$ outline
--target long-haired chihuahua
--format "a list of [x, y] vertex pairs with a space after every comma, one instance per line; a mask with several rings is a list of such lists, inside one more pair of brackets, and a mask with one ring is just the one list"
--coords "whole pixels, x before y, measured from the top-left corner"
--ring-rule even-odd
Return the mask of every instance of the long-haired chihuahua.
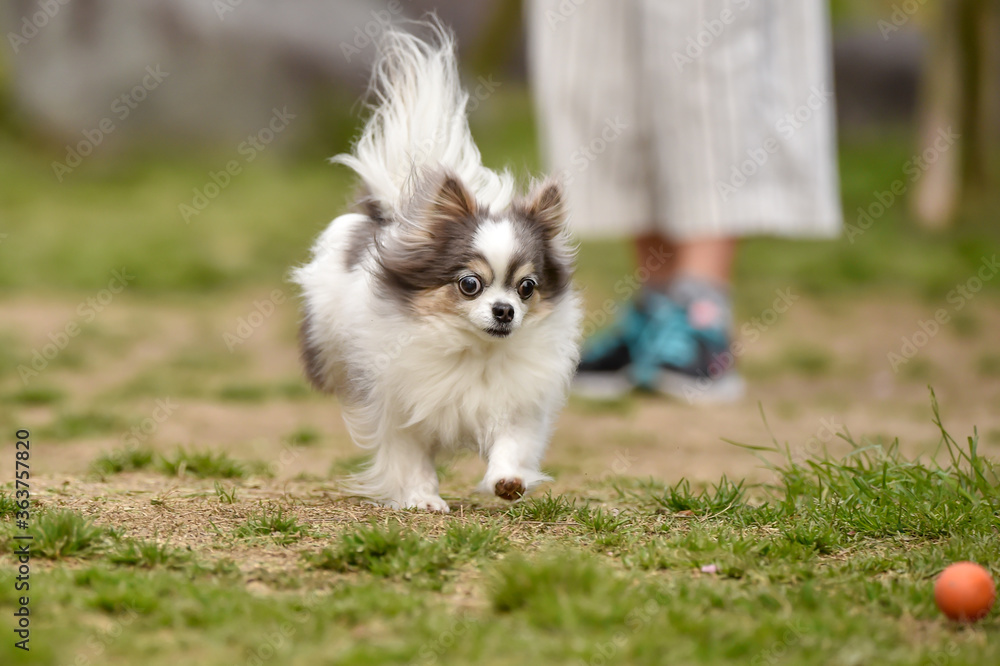
[[448, 512], [448, 504], [440, 497], [435, 456], [462, 448], [475, 448], [488, 465], [480, 488], [513, 501], [547, 478], [539, 466], [578, 360], [581, 307], [571, 283], [574, 256], [564, 229], [565, 214], [561, 187], [555, 180], [537, 183], [526, 197], [516, 196], [514, 177], [485, 168], [468, 126], [466, 108], [469, 97], [460, 85], [453, 36], [433, 21], [430, 42], [398, 30], [389, 30], [382, 41], [373, 74], [371, 114], [352, 152], [332, 159], [355, 170], [363, 185], [356, 212], [336, 217], [315, 243], [309, 263], [294, 270], [293, 279], [302, 289], [301, 350], [307, 376], [317, 389], [338, 395], [349, 431], [357, 445], [374, 450], [368, 466], [352, 478], [352, 491], [389, 506]]

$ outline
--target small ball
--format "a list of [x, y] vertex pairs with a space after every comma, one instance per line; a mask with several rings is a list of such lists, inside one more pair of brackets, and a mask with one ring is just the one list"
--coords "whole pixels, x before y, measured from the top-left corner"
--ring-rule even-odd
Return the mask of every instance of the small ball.
[[934, 588], [935, 601], [939, 609], [951, 620], [971, 622], [981, 619], [989, 613], [995, 600], [995, 587], [993, 579], [985, 568], [973, 562], [958, 562], [945, 568], [936, 580]]

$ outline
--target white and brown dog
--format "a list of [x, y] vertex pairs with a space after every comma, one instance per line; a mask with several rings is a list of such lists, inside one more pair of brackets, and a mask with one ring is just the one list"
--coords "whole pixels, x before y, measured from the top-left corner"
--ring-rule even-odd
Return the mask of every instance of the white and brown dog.
[[547, 478], [539, 467], [577, 362], [581, 308], [571, 284], [573, 254], [563, 230], [563, 196], [557, 182], [540, 183], [527, 198], [516, 198], [513, 176], [485, 169], [465, 118], [468, 95], [460, 86], [452, 36], [434, 22], [431, 43], [393, 29], [384, 38], [373, 75], [373, 112], [351, 154], [333, 158], [357, 172], [364, 186], [358, 212], [337, 217], [315, 242], [310, 263], [293, 271], [303, 295], [302, 355], [309, 379], [318, 389], [336, 394], [342, 402], [344, 418], [357, 445], [375, 450], [369, 465], [353, 477], [353, 491], [392, 507], [449, 511], [440, 495], [434, 461], [439, 453], [475, 447], [488, 464], [481, 488], [511, 501]]

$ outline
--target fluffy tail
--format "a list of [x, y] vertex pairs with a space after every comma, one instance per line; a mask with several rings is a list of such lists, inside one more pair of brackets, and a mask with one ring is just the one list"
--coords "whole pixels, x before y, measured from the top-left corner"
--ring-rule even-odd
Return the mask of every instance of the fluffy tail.
[[460, 85], [453, 35], [436, 20], [420, 24], [432, 32], [432, 42], [426, 42], [413, 35], [393, 29], [388, 30], [381, 41], [370, 87], [372, 112], [351, 154], [341, 154], [331, 159], [352, 168], [363, 180], [371, 197], [384, 211], [398, 211], [417, 188], [418, 175], [423, 171], [444, 169], [457, 175], [482, 204], [501, 209], [509, 204], [513, 194], [513, 179], [507, 171], [498, 174], [482, 166], [480, 154], [472, 139], [465, 116], [469, 96]]

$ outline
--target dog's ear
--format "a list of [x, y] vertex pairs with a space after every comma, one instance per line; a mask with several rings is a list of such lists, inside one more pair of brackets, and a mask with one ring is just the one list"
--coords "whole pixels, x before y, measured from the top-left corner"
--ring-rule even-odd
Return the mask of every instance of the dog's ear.
[[441, 220], [461, 220], [473, 217], [477, 212], [477, 204], [473, 196], [455, 174], [445, 173], [442, 178], [429, 202], [429, 213], [433, 218]]
[[478, 206], [474, 197], [455, 174], [448, 172], [431, 173], [422, 178], [420, 184], [406, 208], [405, 217], [417, 226], [432, 235], [442, 227], [446, 227], [453, 223], [469, 221], [478, 213]]
[[516, 204], [516, 209], [528, 219], [538, 225], [546, 239], [551, 240], [561, 232], [566, 218], [565, 198], [561, 184], [555, 180], [550, 179], [543, 182], [534, 189], [527, 199]]

